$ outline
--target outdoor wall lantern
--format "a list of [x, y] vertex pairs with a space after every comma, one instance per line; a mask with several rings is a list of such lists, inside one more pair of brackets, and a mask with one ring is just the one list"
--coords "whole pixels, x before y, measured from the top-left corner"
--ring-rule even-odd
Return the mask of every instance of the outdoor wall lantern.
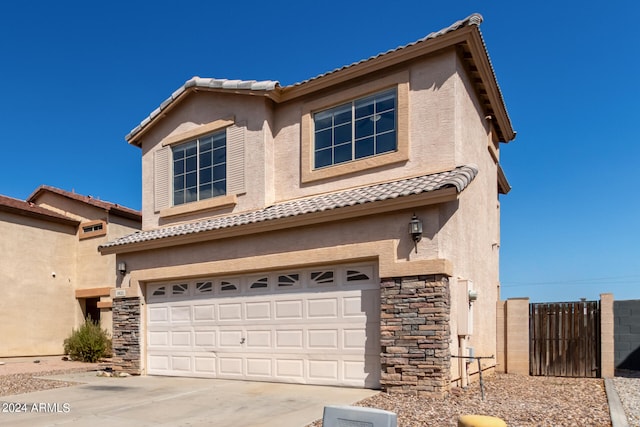
[[118, 272], [122, 275], [125, 275], [126, 271], [126, 263], [122, 261], [117, 264], [117, 268]]
[[417, 244], [422, 238], [423, 228], [422, 221], [417, 218], [415, 214], [413, 214], [412, 218], [409, 224], [409, 233], [414, 241], [415, 251], [417, 254]]

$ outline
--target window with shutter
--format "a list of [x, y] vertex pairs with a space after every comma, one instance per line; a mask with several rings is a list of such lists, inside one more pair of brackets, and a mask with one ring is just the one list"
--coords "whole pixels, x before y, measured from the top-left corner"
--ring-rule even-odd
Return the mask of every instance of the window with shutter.
[[[225, 119], [207, 124], [184, 134], [184, 139], [175, 134], [166, 140], [163, 147], [154, 153], [154, 209], [163, 217], [183, 214], [200, 210], [236, 205], [236, 195], [245, 192], [245, 137], [246, 125], [242, 124], [235, 124], [230, 120]], [[197, 130], [201, 128], [210, 132], [201, 136]]]

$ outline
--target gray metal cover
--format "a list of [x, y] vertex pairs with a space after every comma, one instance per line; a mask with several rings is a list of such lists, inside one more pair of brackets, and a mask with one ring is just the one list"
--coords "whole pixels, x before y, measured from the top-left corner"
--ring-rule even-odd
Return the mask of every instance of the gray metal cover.
[[393, 412], [372, 408], [349, 406], [325, 406], [323, 417], [323, 427], [397, 427], [397, 415]]

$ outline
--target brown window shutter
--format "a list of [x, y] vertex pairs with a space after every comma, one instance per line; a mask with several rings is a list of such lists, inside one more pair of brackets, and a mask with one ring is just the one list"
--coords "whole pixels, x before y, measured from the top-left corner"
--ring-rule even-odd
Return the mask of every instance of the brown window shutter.
[[171, 206], [171, 166], [170, 168], [171, 153], [169, 145], [162, 148], [154, 152], [154, 211], [158, 212], [163, 209], [167, 208]]
[[245, 193], [245, 135], [246, 127], [244, 123], [237, 123], [227, 128], [227, 193], [228, 195]]

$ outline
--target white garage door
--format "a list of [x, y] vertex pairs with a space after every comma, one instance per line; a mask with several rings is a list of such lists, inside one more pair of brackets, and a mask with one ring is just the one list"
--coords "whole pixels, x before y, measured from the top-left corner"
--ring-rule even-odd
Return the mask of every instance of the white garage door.
[[373, 264], [314, 268], [302, 270], [259, 274], [249, 276], [181, 281], [147, 285], [147, 372], [152, 375], [185, 376], [378, 388], [380, 384], [379, 297], [379, 284]]

